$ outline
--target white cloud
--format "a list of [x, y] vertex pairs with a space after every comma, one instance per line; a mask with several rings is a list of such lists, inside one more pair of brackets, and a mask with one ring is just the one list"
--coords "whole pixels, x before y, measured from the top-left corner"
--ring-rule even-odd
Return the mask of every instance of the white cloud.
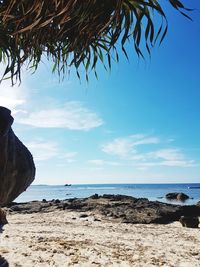
[[196, 165], [194, 160], [190, 160], [186, 159], [184, 160], [176, 160], [162, 161], [160, 164], [163, 166], [179, 167], [193, 167], [197, 166], [197, 163]]
[[93, 159], [95, 160], [90, 160], [87, 162], [93, 165], [100, 166], [108, 165], [109, 166], [118, 166], [123, 165], [119, 162], [113, 161], [108, 161], [101, 159]]
[[179, 149], [175, 148], [171, 148], [167, 149], [162, 149], [155, 151], [147, 153], [146, 154], [146, 160], [154, 160], [154, 162], [149, 163], [149, 166], [160, 166], [179, 167], [192, 167], [196, 166], [194, 160], [192, 160], [188, 159], [184, 153]]
[[86, 131], [100, 126], [103, 124], [103, 120], [94, 112], [85, 107], [79, 102], [67, 102], [63, 107], [53, 108], [47, 108], [39, 111], [31, 112], [26, 114], [22, 114], [17, 120], [18, 123], [29, 125], [34, 127], [43, 128], [66, 128], [72, 130], [84, 130]]
[[40, 140], [42, 141], [34, 141], [26, 144], [26, 145], [31, 152], [33, 156], [35, 161], [40, 161], [47, 160], [58, 155], [58, 148], [56, 143], [51, 142], [47, 142]]
[[171, 149], [163, 149], [152, 152], [147, 155], [150, 157], [156, 159], [162, 159], [168, 161], [179, 161], [184, 159], [186, 157], [181, 153], [180, 149], [173, 149], [169, 148]]
[[75, 155], [76, 157], [78, 153], [76, 152], [66, 152], [62, 154], [59, 156], [59, 158], [64, 160], [66, 164], [67, 163], [72, 163], [76, 161], [74, 158], [75, 158]]
[[145, 137], [144, 135], [144, 137], [140, 139], [138, 138], [140, 140], [136, 140], [133, 142], [133, 146], [145, 145], [150, 144], [156, 144], [160, 143], [160, 139], [156, 137]]
[[131, 152], [133, 146], [132, 145], [131, 141], [128, 139], [118, 138], [120, 139], [116, 139], [109, 143], [102, 145], [102, 151], [108, 154], [114, 155], [122, 157], [126, 156], [127, 154]]
[[[154, 149], [152, 152], [152, 146], [147, 145], [153, 145], [166, 146], [166, 141], [161, 142], [160, 138], [152, 136], [149, 137], [141, 134], [137, 135], [133, 135], [123, 138], [117, 138], [110, 142], [102, 146], [102, 151], [113, 156], [118, 156], [121, 160], [125, 161], [129, 164], [141, 170], [145, 170], [151, 167], [165, 166], [168, 167], [182, 167], [180, 168], [189, 167], [193, 167], [197, 166], [194, 160], [189, 159], [180, 149], [176, 148]], [[145, 152], [139, 152], [141, 151], [140, 147], [141, 145], [145, 148]]]
[[144, 162], [140, 163], [138, 162], [133, 165], [140, 169], [147, 169], [151, 167], [165, 166], [166, 167], [179, 167], [183, 168], [190, 167], [194, 167], [198, 165], [192, 160], [173, 160], [169, 161], [160, 161], [148, 162]]
[[147, 136], [140, 134], [136, 134], [138, 135], [132, 135], [127, 137], [121, 138], [117, 138], [110, 142], [106, 144], [102, 145], [102, 151], [108, 154], [115, 155], [120, 157], [124, 157], [128, 156], [132, 153], [136, 153], [136, 147], [142, 145], [153, 144], [157, 144], [160, 142], [159, 138], [155, 137], [145, 137]]
[[60, 158], [65, 159], [67, 159], [75, 157], [78, 153], [76, 152], [66, 152], [60, 156]]
[[[15, 115], [15, 122], [21, 124], [27, 125], [40, 128], [64, 128], [72, 130], [80, 130], [87, 131], [93, 128], [100, 127], [104, 123], [101, 117], [95, 112], [86, 107], [80, 102], [71, 101], [67, 102], [61, 106], [51, 99], [47, 97], [45, 97], [43, 106], [35, 104], [36, 99], [35, 99], [34, 95], [27, 95], [28, 90], [27, 89], [24, 80], [21, 86], [16, 85], [12, 87], [10, 80], [4, 80], [0, 85], [0, 106], [4, 106], [11, 110], [12, 114]], [[33, 99], [30, 97], [33, 96]]]
[[176, 167], [194, 167], [197, 165], [194, 160], [192, 160], [188, 159], [184, 153], [179, 149], [175, 148], [171, 148], [167, 149], [162, 149], [145, 153], [137, 154], [134, 160], [134, 156], [132, 157], [133, 161], [133, 165], [137, 166], [139, 168], [145, 168], [161, 166]]
[[56, 142], [53, 142], [41, 140], [36, 140], [29, 143], [26, 143], [26, 145], [31, 152], [33, 156], [35, 161], [43, 161], [51, 159], [56, 157], [60, 162], [60, 164], [69, 163], [71, 163], [75, 161], [75, 159], [74, 159], [77, 154], [77, 152], [65, 152], [61, 151], [61, 150]]
[[11, 110], [13, 114], [17, 113], [18, 110], [17, 109], [21, 107], [26, 101], [26, 91], [24, 86], [20, 86], [16, 85], [12, 87], [11, 84], [10, 80], [3, 80], [0, 84], [0, 106], [3, 106]]

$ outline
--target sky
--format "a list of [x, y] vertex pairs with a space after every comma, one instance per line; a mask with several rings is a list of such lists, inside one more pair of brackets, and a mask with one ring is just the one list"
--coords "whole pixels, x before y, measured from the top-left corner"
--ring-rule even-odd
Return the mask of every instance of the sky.
[[127, 45], [129, 63], [121, 53], [119, 63], [113, 64], [111, 72], [106, 72], [100, 65], [98, 69], [98, 81], [91, 72], [88, 84], [83, 78], [81, 83], [73, 72], [62, 81], [51, 71], [51, 63], [42, 63], [35, 74], [24, 71], [21, 85], [12, 87], [9, 80], [4, 80], [0, 86], [0, 105], [10, 108], [14, 119], [13, 129], [22, 142], [27, 146], [33, 155], [37, 169], [34, 184], [62, 184], [69, 183], [73, 184], [112, 183], [200, 183], [200, 177], [200, 49], [200, 4], [199, 0], [185, 1], [188, 6], [196, 9], [191, 14], [193, 22], [178, 14], [165, 3], [169, 24], [169, 31], [162, 45], [153, 48], [151, 59], [147, 57], [145, 61], [138, 59], [133, 50], [131, 44]]

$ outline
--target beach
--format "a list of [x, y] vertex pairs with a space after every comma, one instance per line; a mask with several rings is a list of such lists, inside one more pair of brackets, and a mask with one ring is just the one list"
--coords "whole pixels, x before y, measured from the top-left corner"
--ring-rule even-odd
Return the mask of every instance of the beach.
[[8, 216], [9, 224], [5, 225], [1, 238], [0, 253], [8, 262], [10, 267], [29, 266], [58, 266], [117, 266], [163, 266], [170, 267], [174, 266], [187, 267], [200, 267], [200, 262], [199, 246], [200, 242], [200, 229], [195, 229], [183, 228], [179, 222], [166, 225], [151, 224], [147, 225], [143, 224], [128, 224], [105, 220], [97, 216], [88, 214], [88, 217], [82, 218], [80, 212], [60, 211], [40, 214], [36, 213], [32, 214], [16, 214]]
[[[166, 224], [144, 223], [131, 223], [123, 222], [122, 216], [116, 216], [116, 214], [111, 214], [105, 213], [109, 201], [111, 203], [108, 209], [119, 209], [119, 203], [128, 205], [128, 201], [136, 201], [127, 197], [120, 200], [116, 197], [106, 198], [100, 198], [96, 199], [92, 198], [86, 199], [89, 206], [79, 206], [84, 200], [77, 200], [71, 201], [71, 206], [66, 207], [67, 203], [63, 203], [58, 200], [50, 202], [36, 202], [19, 205], [15, 205], [7, 210], [7, 218], [10, 224], [4, 225], [2, 233], [0, 235], [0, 254], [8, 262], [10, 267], [15, 267], [66, 266], [126, 266], [149, 267], [153, 266], [178, 267], [200, 267], [200, 255], [199, 251], [200, 237], [200, 228], [195, 229], [182, 227], [181, 223], [178, 221]], [[147, 202], [147, 200], [136, 200], [137, 208], [142, 201], [145, 210], [144, 201], [151, 207], [157, 203]], [[91, 203], [95, 203], [96, 208], [92, 209]], [[124, 212], [129, 214], [130, 211], [128, 207]], [[166, 204], [160, 204], [160, 210]], [[165, 208], [172, 208], [168, 204]]]

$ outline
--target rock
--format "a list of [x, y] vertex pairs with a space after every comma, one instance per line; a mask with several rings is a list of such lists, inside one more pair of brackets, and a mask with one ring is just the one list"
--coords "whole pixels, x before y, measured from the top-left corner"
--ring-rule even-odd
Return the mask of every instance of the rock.
[[88, 214], [82, 214], [78, 217], [81, 218], [87, 218], [88, 216]]
[[180, 220], [179, 220], [183, 227], [194, 228], [198, 228], [199, 222], [199, 221], [198, 217], [185, 216], [181, 216]]
[[12, 130], [11, 126], [14, 120], [11, 115], [11, 111], [4, 107], [0, 107], [0, 161], [0, 206], [5, 206], [11, 202], [23, 192], [27, 189], [27, 188], [33, 181], [35, 177], [35, 167], [31, 153], [28, 150], [16, 136]]
[[200, 201], [198, 202], [197, 203], [196, 205], [200, 207]]
[[118, 195], [109, 194], [105, 194], [101, 197], [108, 199], [110, 199], [112, 201], [116, 201], [127, 200], [125, 199], [129, 200], [132, 199], [130, 200], [135, 200], [136, 198], [129, 196], [117, 194]]
[[183, 201], [189, 199], [189, 196], [183, 193], [179, 193], [177, 196], [177, 200]]
[[93, 199], [98, 199], [99, 197], [99, 195], [97, 194], [92, 195], [90, 198]]
[[2, 209], [0, 207], [0, 225], [4, 225], [8, 223], [7, 219], [6, 218], [6, 212]]
[[5, 258], [3, 258], [0, 254], [0, 266], [3, 267], [8, 267], [9, 265], [7, 261], [6, 262]]
[[9, 206], [8, 210], [13, 212], [11, 213], [22, 213], [45, 212], [51, 212], [57, 209], [69, 210], [73, 211], [80, 212], [79, 216], [82, 214], [93, 214], [94, 217], [98, 216], [97, 217], [103, 220], [114, 220], [119, 222], [132, 223], [130, 224], [138, 223], [142, 223], [146, 224], [153, 223], [166, 224], [175, 221], [179, 221], [181, 216], [188, 216], [193, 217], [200, 216], [200, 206], [194, 205], [175, 205], [164, 203], [157, 201], [150, 201], [144, 198], [136, 198], [127, 196], [119, 195], [106, 195], [104, 196], [98, 196], [98, 199], [94, 199], [93, 197], [68, 199], [64, 200], [60, 200], [60, 203], [52, 203], [49, 201], [48, 203], [44, 203], [41, 201], [34, 201], [26, 203], [15, 203]]
[[100, 222], [101, 220], [97, 218], [94, 218], [94, 221]]
[[170, 200], [175, 200], [184, 201], [190, 198], [189, 197], [189, 196], [183, 193], [179, 193], [175, 192], [174, 193], [170, 193], [166, 194], [166, 198]]

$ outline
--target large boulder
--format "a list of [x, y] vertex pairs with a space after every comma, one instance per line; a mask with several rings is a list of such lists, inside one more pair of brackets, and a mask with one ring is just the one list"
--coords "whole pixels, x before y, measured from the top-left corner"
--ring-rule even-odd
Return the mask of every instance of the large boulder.
[[179, 193], [175, 192], [174, 193], [170, 193], [166, 194], [166, 198], [170, 200], [175, 200], [184, 201], [190, 198], [189, 197], [189, 196], [183, 193]]
[[0, 107], [0, 169], [0, 206], [4, 206], [8, 204], [18, 197], [22, 192], [26, 190], [28, 186], [32, 183], [35, 177], [35, 167], [31, 153], [29, 151], [17, 137], [11, 128], [11, 126], [14, 120], [11, 115], [11, 111], [4, 107]]

